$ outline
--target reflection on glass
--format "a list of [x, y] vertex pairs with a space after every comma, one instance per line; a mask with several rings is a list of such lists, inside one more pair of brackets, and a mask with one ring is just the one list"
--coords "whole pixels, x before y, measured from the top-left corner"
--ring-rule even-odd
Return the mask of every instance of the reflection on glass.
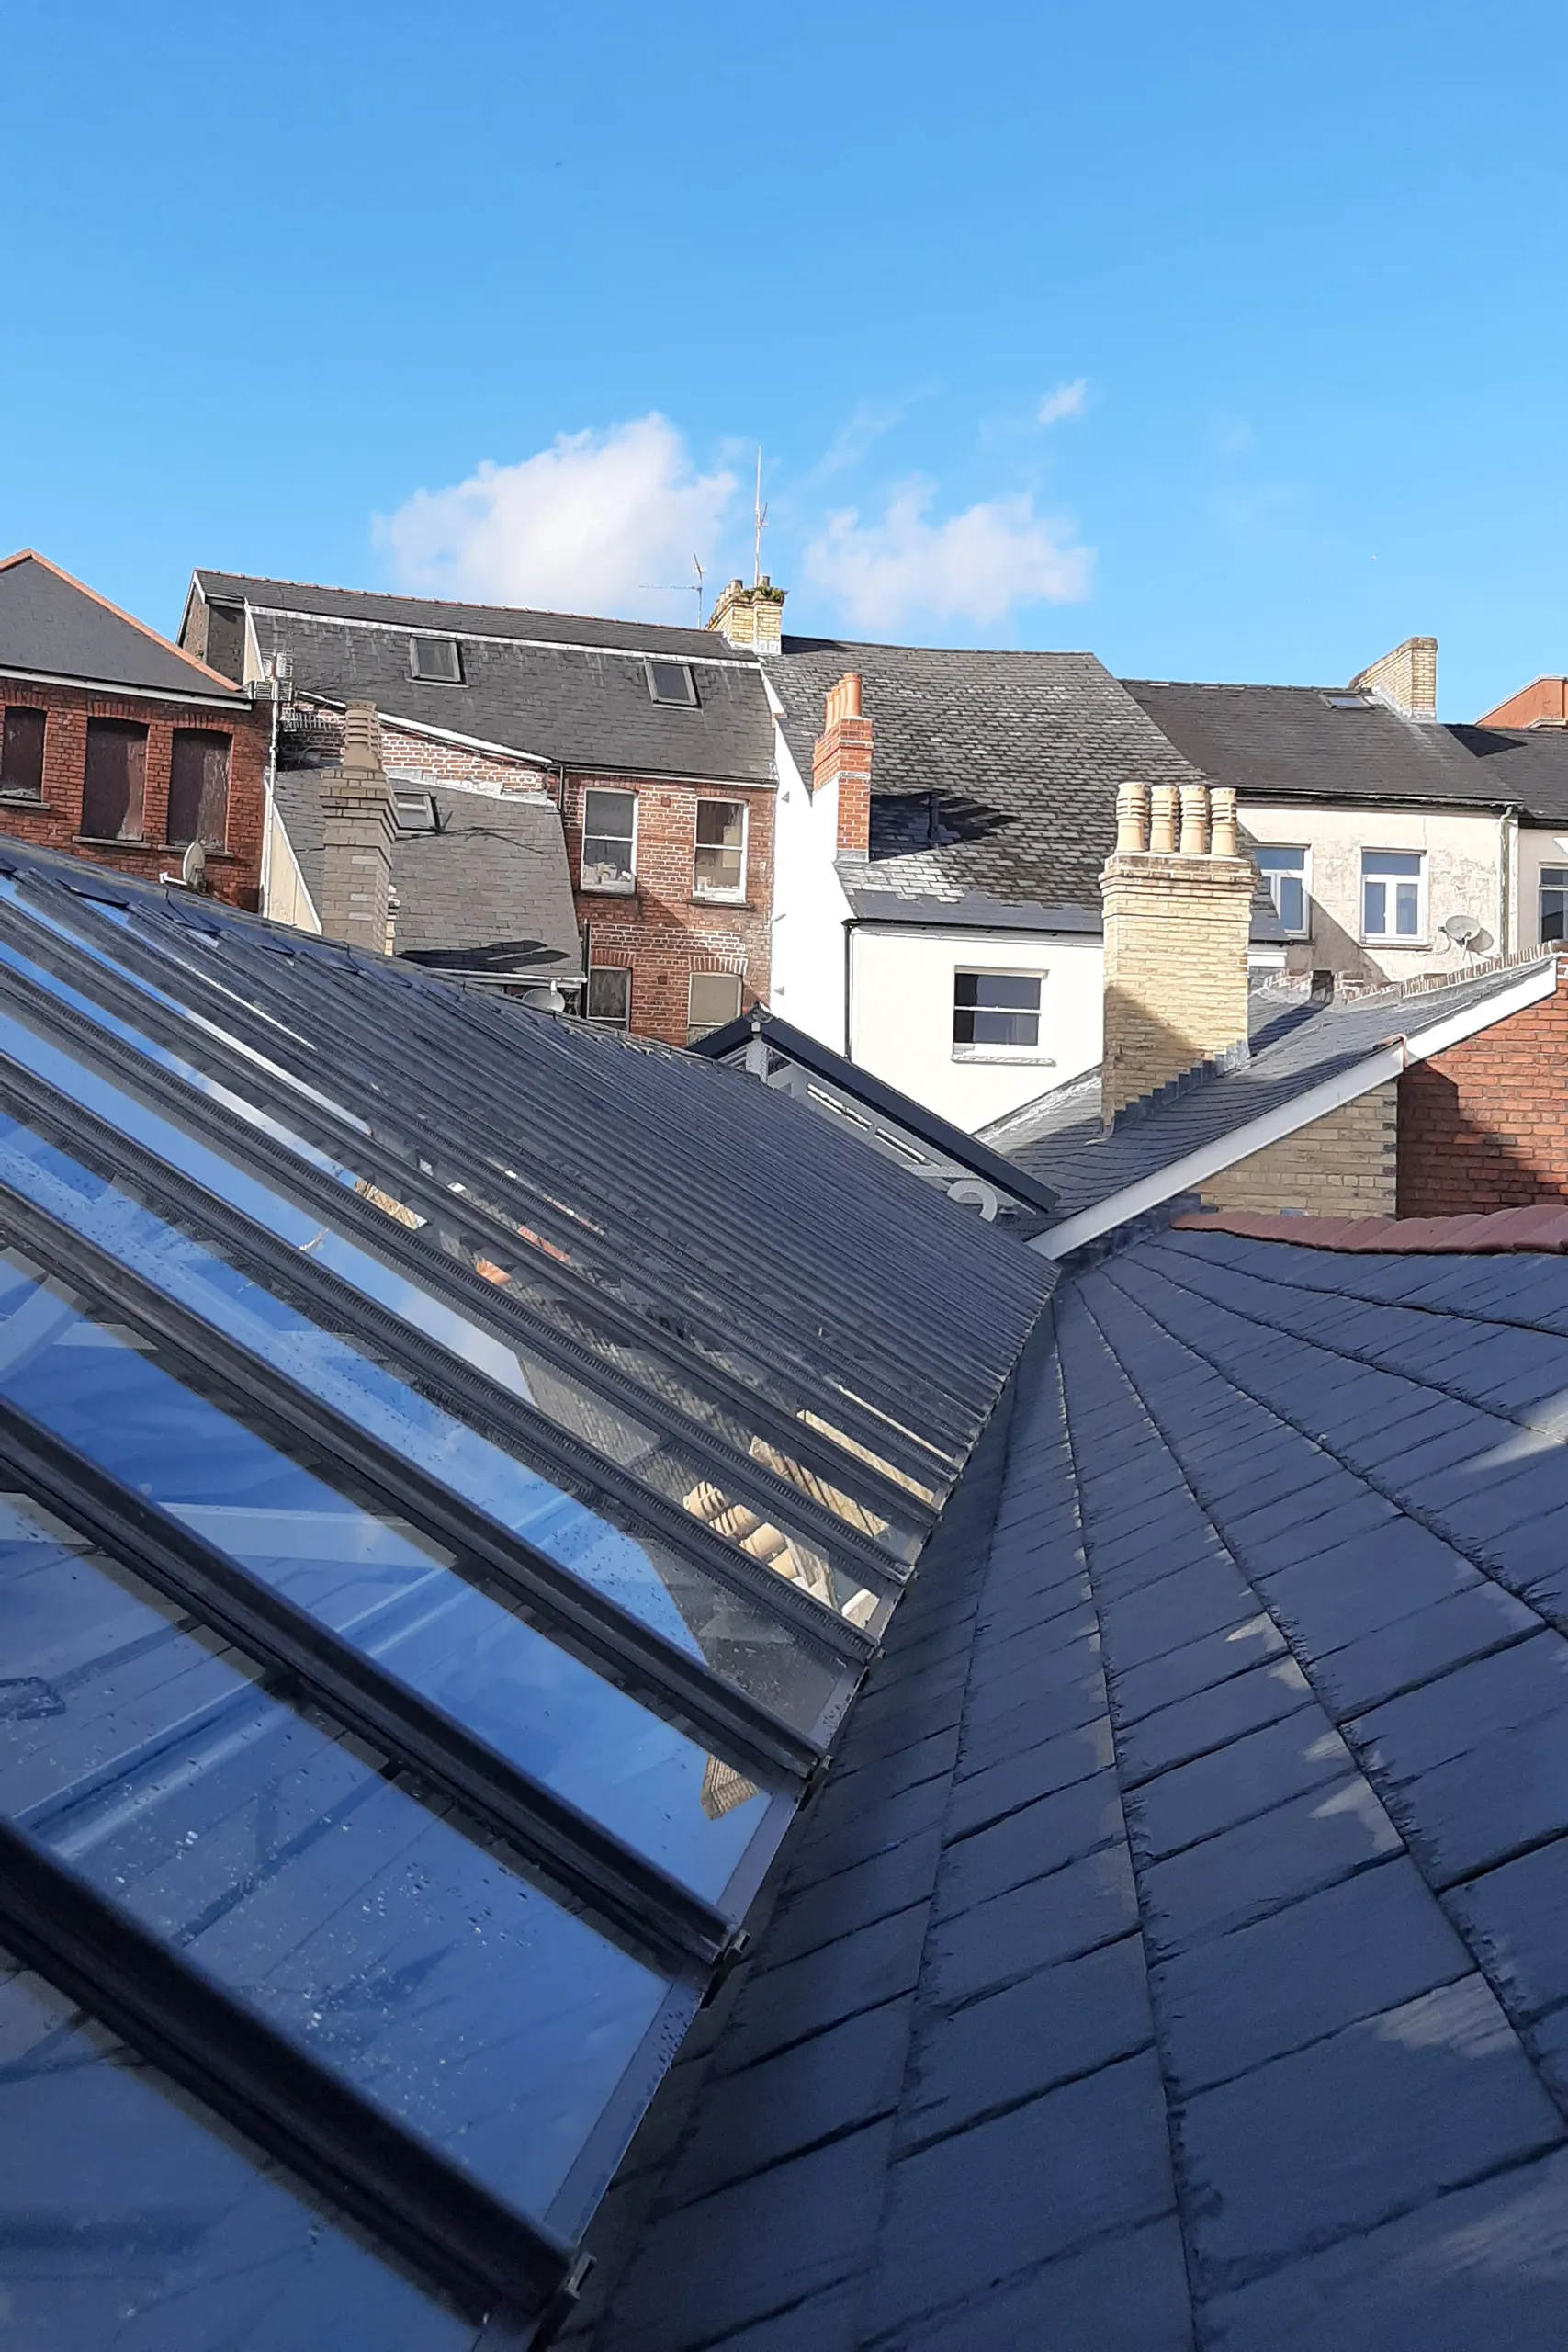
[[0, 1597], [8, 1635], [0, 1717], [0, 1813], [202, 1972], [522, 2210], [541, 2220], [670, 1995], [669, 1983], [600, 1935], [385, 1774], [384, 1760], [324, 1718], [285, 1706], [249, 1667], [58, 1521], [15, 1495], [0, 1498]]
[[356, 2228], [46, 1984], [0, 1951], [0, 2239], [4, 2253], [5, 2341], [51, 2352], [235, 2352], [238, 2346], [288, 2344], [300, 2352], [373, 2343], [377, 2352], [471, 2352], [476, 2327], [372, 2251]]

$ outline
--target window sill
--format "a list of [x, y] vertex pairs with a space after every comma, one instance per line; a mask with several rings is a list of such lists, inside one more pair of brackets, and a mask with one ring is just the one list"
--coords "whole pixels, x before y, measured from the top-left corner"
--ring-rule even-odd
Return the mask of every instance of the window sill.
[[716, 906], [733, 909], [750, 909], [754, 904], [743, 894], [729, 894], [715, 892], [693, 892], [688, 903], [697, 906]]
[[79, 833], [73, 837], [74, 844], [122, 850], [133, 850], [153, 853], [159, 852], [164, 845], [141, 836], [100, 837]]
[[33, 813], [51, 813], [51, 805], [43, 799], [26, 793], [0, 789], [0, 807], [28, 811]]
[[1032, 1067], [1045, 1069], [1054, 1069], [1056, 1065], [1053, 1057], [1035, 1050], [954, 1044], [951, 1050], [953, 1062], [957, 1063], [1015, 1067]]
[[1427, 953], [1431, 951], [1431, 942], [1426, 938], [1397, 937], [1386, 935], [1363, 935], [1359, 943], [1364, 948], [1380, 950], [1395, 949], [1409, 952]]
[[625, 885], [596, 883], [581, 881], [579, 886], [580, 894], [631, 899], [638, 895], [636, 880]]

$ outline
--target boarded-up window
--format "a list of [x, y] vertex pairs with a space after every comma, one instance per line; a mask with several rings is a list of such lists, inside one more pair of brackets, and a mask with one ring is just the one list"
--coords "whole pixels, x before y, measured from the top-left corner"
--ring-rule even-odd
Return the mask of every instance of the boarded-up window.
[[184, 846], [197, 840], [217, 851], [225, 848], [228, 802], [231, 740], [227, 735], [206, 730], [176, 729], [173, 735], [166, 840], [173, 845]]
[[13, 706], [4, 712], [3, 736], [0, 740], [0, 792], [17, 797], [41, 798], [42, 790], [46, 719], [44, 710]]
[[109, 719], [89, 719], [81, 831], [86, 837], [104, 841], [141, 839], [142, 831], [147, 741], [147, 728], [134, 723]]

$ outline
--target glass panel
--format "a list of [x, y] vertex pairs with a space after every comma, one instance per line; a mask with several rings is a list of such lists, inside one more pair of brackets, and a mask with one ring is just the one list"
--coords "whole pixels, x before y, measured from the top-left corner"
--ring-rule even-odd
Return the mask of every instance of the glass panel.
[[1404, 876], [1416, 877], [1422, 873], [1422, 853], [1403, 853], [1364, 852], [1362, 857], [1363, 874], [1383, 877]]
[[633, 850], [636, 800], [634, 794], [614, 791], [590, 790], [584, 794], [581, 885], [587, 890], [631, 891], [635, 884]]
[[1256, 862], [1266, 881], [1282, 928], [1291, 933], [1303, 933], [1307, 927], [1304, 884], [1305, 853], [1303, 848], [1259, 846], [1255, 851]]
[[691, 671], [684, 664], [658, 660], [649, 662], [649, 672], [652, 696], [658, 702], [691, 707], [697, 701]]
[[388, 1773], [387, 1759], [323, 1716], [286, 1706], [248, 1665], [24, 1497], [0, 1501], [0, 1568], [12, 1704], [0, 1711], [0, 1812], [110, 1901], [178, 1949], [182, 1959], [251, 2007], [311, 2055], [534, 2217], [541, 2219], [670, 1995], [668, 1982], [596, 1932]]
[[966, 1045], [985, 1045], [1035, 1049], [1039, 1041], [1039, 1011], [1042, 985], [1039, 976], [960, 971], [954, 974], [953, 1043]]
[[105, 841], [140, 839], [142, 830], [147, 741], [146, 726], [118, 720], [92, 718], [88, 720], [81, 832], [90, 838]]
[[626, 1029], [629, 1024], [632, 974], [628, 967], [591, 967], [588, 977], [587, 1018], [604, 1025]]
[[1541, 867], [1540, 874], [1540, 938], [1542, 944], [1560, 942], [1568, 937], [1568, 868]]
[[1399, 936], [1414, 938], [1419, 935], [1419, 886], [1416, 882], [1402, 882], [1396, 883], [1396, 929]]
[[416, 678], [449, 683], [460, 683], [462, 674], [458, 647], [448, 639], [417, 638], [412, 640], [412, 670]]
[[1386, 884], [1369, 879], [1364, 882], [1363, 929], [1365, 935], [1371, 938], [1380, 937], [1386, 933]]
[[36, 799], [42, 797], [47, 717], [43, 710], [12, 706], [5, 710], [0, 743], [0, 793]]
[[741, 979], [738, 974], [711, 973], [691, 975], [689, 985], [688, 1045], [737, 1018], [740, 1008]]
[[743, 805], [738, 802], [698, 800], [696, 814], [694, 888], [700, 892], [739, 896], [742, 890], [745, 820]]
[[351, 2223], [40, 1979], [0, 1951], [0, 2244], [4, 2245], [4, 2342], [26, 2352], [234, 2352], [287, 2345], [304, 2352], [327, 2345], [374, 2345], [378, 2352], [471, 2352], [476, 2327], [378, 2257]]

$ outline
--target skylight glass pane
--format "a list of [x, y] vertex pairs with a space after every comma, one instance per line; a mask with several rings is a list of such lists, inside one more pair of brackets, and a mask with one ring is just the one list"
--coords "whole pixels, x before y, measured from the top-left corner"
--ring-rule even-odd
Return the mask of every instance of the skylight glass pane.
[[694, 706], [697, 699], [692, 671], [686, 664], [666, 660], [653, 660], [649, 662], [648, 671], [650, 692], [655, 702], [689, 707]]
[[411, 666], [412, 674], [416, 679], [447, 683], [462, 683], [461, 660], [457, 644], [449, 639], [417, 637], [411, 639]]
[[209, 2352], [288, 2344], [304, 2352], [321, 2345], [374, 2345], [377, 2352], [471, 2352], [476, 2328], [378, 2256], [351, 2224], [42, 1980], [0, 1950], [0, 2243], [4, 2244], [6, 2335], [19, 2352], [105, 2352], [111, 2346]]
[[[177, 1611], [22, 1496], [0, 1497], [0, 1571], [11, 1686], [33, 1696], [0, 1712], [0, 1813], [107, 1899], [178, 1949], [181, 1959], [259, 2012], [307, 2052], [536, 2220], [542, 2219], [671, 1995], [669, 1981], [603, 1937], [384, 1770], [385, 1759], [322, 1715], [285, 1706], [244, 1660], [188, 1627]], [[5, 1340], [17, 1339], [15, 1270]], [[113, 1351], [99, 1340], [73, 1351], [80, 1360]]]

